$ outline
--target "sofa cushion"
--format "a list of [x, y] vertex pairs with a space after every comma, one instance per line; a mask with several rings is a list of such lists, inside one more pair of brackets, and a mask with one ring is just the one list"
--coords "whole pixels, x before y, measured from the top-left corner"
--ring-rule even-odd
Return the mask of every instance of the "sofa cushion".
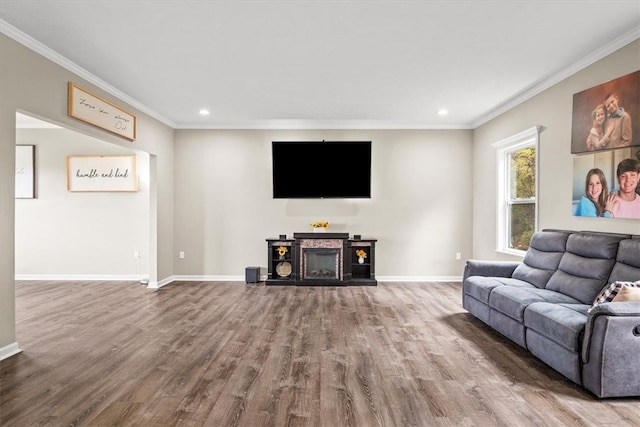
[[526, 309], [524, 315], [524, 322], [526, 327], [534, 330], [540, 334], [570, 350], [577, 352], [581, 351], [582, 340], [587, 318], [587, 311], [590, 305], [582, 304], [555, 304], [544, 302], [537, 302], [529, 305]]
[[530, 283], [539, 288], [544, 288], [548, 281], [556, 270], [562, 257], [563, 253], [548, 253], [539, 251], [534, 248], [529, 248], [522, 263], [514, 270], [513, 277]]
[[590, 233], [583, 232], [570, 235], [567, 241], [567, 249], [561, 260], [557, 270], [552, 276], [547, 284], [546, 289], [556, 291], [570, 296], [585, 304], [591, 304], [596, 295], [605, 285], [614, 265], [618, 250], [618, 243], [627, 236], [602, 233]]
[[542, 231], [534, 234], [531, 239], [530, 246], [523, 261], [515, 270], [511, 277], [528, 282], [539, 288], [544, 288], [550, 278], [557, 268], [566, 248], [566, 243], [570, 233], [557, 231]]
[[[582, 303], [587, 304], [591, 303], [597, 294], [607, 282], [600, 278], [577, 277], [573, 274], [558, 270], [554, 275], [548, 284], [547, 289], [556, 291], [573, 297]], [[585, 270], [582, 274], [589, 275], [589, 270]], [[594, 265], [594, 272], [597, 270]], [[585, 264], [584, 269], [588, 268]]]
[[580, 254], [587, 257], [608, 259], [617, 257], [618, 248], [621, 241], [629, 239], [630, 235], [613, 233], [593, 232], [584, 231], [570, 235], [574, 237], [567, 240], [567, 251]]
[[537, 302], [579, 304], [580, 301], [561, 293], [545, 289], [540, 289], [535, 287], [527, 288], [519, 287], [504, 286], [493, 289], [489, 298], [489, 304], [492, 308], [505, 314], [523, 323], [525, 309], [531, 304]]
[[640, 239], [635, 236], [633, 238], [620, 241], [617, 255], [616, 262], [607, 282], [610, 283], [617, 281], [633, 281], [640, 280]]
[[465, 294], [469, 295], [485, 304], [489, 304], [489, 296], [492, 290], [497, 287], [507, 285], [515, 287], [534, 287], [530, 283], [511, 278], [493, 277], [471, 276], [463, 284]]

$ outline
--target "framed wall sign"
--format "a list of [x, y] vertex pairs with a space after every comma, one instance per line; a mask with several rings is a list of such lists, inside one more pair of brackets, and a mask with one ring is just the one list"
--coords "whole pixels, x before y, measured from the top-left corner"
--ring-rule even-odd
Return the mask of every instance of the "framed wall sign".
[[16, 145], [15, 181], [15, 198], [22, 198], [31, 199], [35, 198], [35, 145]]
[[67, 190], [70, 192], [134, 192], [138, 191], [137, 156], [128, 156], [67, 156]]
[[68, 83], [68, 115], [128, 139], [132, 141], [136, 139], [136, 117], [130, 113], [70, 82]]

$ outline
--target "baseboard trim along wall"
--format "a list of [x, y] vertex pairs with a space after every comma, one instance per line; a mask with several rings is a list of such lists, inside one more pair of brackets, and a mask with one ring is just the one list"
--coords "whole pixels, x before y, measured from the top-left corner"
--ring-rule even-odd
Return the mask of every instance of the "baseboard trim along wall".
[[[462, 282], [462, 276], [376, 276], [376, 280], [379, 282]], [[184, 275], [180, 276], [173, 276], [173, 281], [180, 282], [244, 282], [245, 278], [244, 276], [205, 276]], [[260, 280], [264, 282], [267, 278], [266, 274], [260, 275]]]
[[[16, 275], [15, 280], [52, 281], [116, 281], [137, 282], [145, 284], [150, 290], [158, 289], [173, 282], [188, 281], [223, 282], [234, 281], [245, 282], [245, 276], [241, 275], [174, 275], [156, 282], [149, 281], [145, 276], [111, 275]], [[462, 276], [376, 276], [377, 282], [462, 282]], [[260, 280], [265, 281], [268, 277], [265, 275], [261, 275]]]
[[0, 349], [0, 361], [1, 361], [14, 355], [21, 353], [22, 351], [19, 347], [17, 342], [8, 345], [1, 348]]
[[462, 276], [376, 276], [377, 282], [462, 282]]
[[[378, 282], [462, 282], [462, 276], [377, 276], [376, 278]], [[177, 281], [207, 281], [213, 282], [236, 281], [245, 281], [245, 277], [237, 275], [222, 276], [218, 275], [176, 275], [171, 278], [166, 284]], [[260, 280], [264, 281], [267, 279], [267, 275], [261, 275]]]
[[66, 275], [15, 275], [15, 280], [32, 280], [37, 281], [41, 280], [54, 281], [133, 281], [140, 282], [147, 277], [143, 275], [84, 275], [76, 274]]

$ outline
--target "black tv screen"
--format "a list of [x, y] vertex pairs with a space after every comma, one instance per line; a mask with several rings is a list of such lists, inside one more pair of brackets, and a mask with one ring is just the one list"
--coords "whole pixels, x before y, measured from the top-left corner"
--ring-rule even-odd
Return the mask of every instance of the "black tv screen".
[[272, 141], [273, 178], [273, 198], [371, 198], [371, 141]]

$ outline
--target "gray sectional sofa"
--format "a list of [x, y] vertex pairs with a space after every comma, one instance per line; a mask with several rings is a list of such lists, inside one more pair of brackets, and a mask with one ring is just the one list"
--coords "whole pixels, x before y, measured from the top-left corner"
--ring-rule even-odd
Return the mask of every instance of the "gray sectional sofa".
[[610, 283], [617, 281], [640, 281], [640, 236], [556, 230], [544, 230], [534, 234], [523, 262], [508, 262], [469, 260], [466, 264], [463, 279], [463, 307], [473, 315], [527, 350], [566, 377], [600, 397], [640, 396], [640, 302], [607, 302], [591, 308], [593, 301], [601, 290]]

